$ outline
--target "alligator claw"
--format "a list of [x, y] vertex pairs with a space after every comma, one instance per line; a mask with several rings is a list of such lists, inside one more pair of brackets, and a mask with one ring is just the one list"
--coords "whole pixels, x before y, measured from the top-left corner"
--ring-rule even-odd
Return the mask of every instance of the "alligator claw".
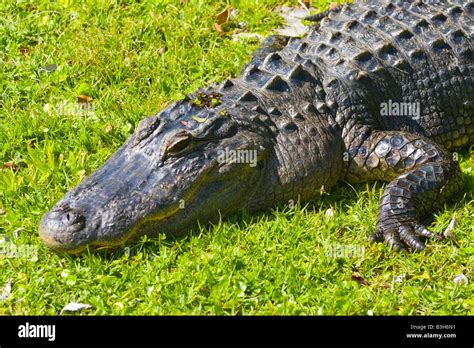
[[369, 237], [369, 240], [373, 242], [380, 242], [385, 241], [387, 244], [400, 251], [408, 249], [414, 249], [418, 251], [421, 251], [425, 249], [425, 239], [433, 239], [438, 241], [443, 240], [443, 237], [434, 233], [421, 224], [413, 220], [414, 221], [403, 221], [387, 227], [381, 226]]
[[409, 225], [403, 225], [398, 228], [400, 238], [405, 244], [411, 248], [421, 251], [425, 248], [424, 244], [416, 235], [413, 227]]
[[369, 236], [369, 240], [372, 242], [383, 242], [384, 238], [383, 232], [381, 230], [377, 230]]

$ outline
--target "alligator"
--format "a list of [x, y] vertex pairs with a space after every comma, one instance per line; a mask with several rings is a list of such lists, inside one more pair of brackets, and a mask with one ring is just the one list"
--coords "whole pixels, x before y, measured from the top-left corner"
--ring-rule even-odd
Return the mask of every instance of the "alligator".
[[167, 233], [178, 235], [235, 213], [261, 211], [296, 200], [303, 202], [312, 201], [341, 181], [356, 183], [378, 180], [386, 182], [380, 204], [378, 217], [369, 240], [388, 243], [395, 250], [423, 250], [428, 239], [439, 240], [443, 238], [428, 229], [424, 220], [463, 191], [463, 180], [455, 151], [474, 145], [473, 35], [474, 31], [474, 2], [462, 0], [436, 1], [395, 1], [371, 0], [342, 5], [318, 17], [303, 37], [270, 36], [259, 47], [237, 77], [213, 84], [169, 105], [156, 114], [141, 121], [132, 135], [101, 167], [67, 193], [40, 221], [39, 234], [44, 243], [57, 251], [76, 253], [89, 249], [118, 247], [140, 236]]

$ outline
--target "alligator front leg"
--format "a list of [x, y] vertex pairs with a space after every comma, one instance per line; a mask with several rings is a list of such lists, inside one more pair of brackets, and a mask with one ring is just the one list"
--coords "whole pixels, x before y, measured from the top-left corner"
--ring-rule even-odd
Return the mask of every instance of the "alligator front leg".
[[349, 168], [347, 178], [349, 182], [358, 182], [370, 180], [382, 180], [391, 182], [386, 186], [381, 200], [375, 233], [370, 238], [374, 241], [384, 241], [395, 248], [402, 250], [408, 248], [423, 250], [425, 246], [422, 239], [427, 238], [442, 239], [439, 235], [434, 234], [424, 226], [419, 221], [438, 209], [451, 197], [460, 191], [463, 186], [463, 181], [459, 167], [452, 155], [435, 142], [423, 137], [403, 132], [389, 132], [377, 131], [368, 136], [362, 143], [349, 148]]

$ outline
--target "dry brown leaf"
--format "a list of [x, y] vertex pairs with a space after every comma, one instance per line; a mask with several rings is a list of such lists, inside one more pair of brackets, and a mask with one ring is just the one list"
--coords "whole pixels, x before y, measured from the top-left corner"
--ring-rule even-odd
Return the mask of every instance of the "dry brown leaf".
[[77, 102], [80, 103], [89, 103], [93, 101], [92, 97], [85, 95], [78, 95], [77, 98]]
[[218, 33], [222, 35], [223, 33], [224, 35], [224, 30], [222, 28], [218, 23], [214, 23], [213, 25], [213, 29], [217, 31]]
[[31, 48], [24, 46], [22, 46], [18, 48], [19, 51], [22, 56], [26, 58], [29, 54], [31, 50]]
[[333, 10], [340, 6], [340, 4], [335, 2], [331, 2], [333, 3], [330, 3], [329, 8], [331, 10]]
[[359, 284], [364, 286], [368, 286], [369, 285], [367, 281], [362, 278], [360, 274], [356, 273], [352, 273], [351, 278], [351, 279], [355, 281]]
[[232, 8], [230, 7], [226, 7], [224, 10], [215, 16], [216, 20], [216, 22], [218, 25], [222, 24], [227, 23], [228, 20], [230, 16]]
[[299, 4], [307, 11], [309, 12], [310, 2], [311, 1], [305, 0], [298, 0]]
[[4, 162], [3, 168], [8, 169], [12, 169], [14, 171], [18, 170], [20, 168], [16, 165], [15, 165], [14, 161], [10, 161], [5, 163]]

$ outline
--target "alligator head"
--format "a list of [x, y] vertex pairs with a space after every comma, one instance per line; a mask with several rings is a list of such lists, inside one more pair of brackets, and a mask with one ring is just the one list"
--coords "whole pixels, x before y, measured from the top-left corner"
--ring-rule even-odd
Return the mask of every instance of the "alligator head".
[[40, 235], [45, 244], [54, 249], [71, 253], [77, 253], [89, 247], [116, 247], [139, 235], [155, 235], [162, 232], [176, 234], [186, 232], [199, 222], [204, 223], [217, 220], [223, 216], [248, 207], [254, 196], [259, 194], [256, 190], [264, 179], [268, 161], [269, 137], [262, 134], [262, 127], [246, 121], [250, 117], [242, 117], [242, 112], [249, 113], [253, 111], [222, 104], [217, 95], [202, 95], [174, 103], [157, 114], [141, 121], [133, 135], [99, 169], [70, 191], [42, 218], [39, 229]]

